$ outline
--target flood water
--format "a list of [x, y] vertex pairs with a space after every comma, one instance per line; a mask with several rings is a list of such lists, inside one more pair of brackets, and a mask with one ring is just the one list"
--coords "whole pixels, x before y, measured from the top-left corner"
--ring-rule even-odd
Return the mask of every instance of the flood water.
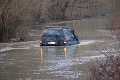
[[[98, 46], [104, 42], [108, 41], [107, 40], [106, 36], [109, 35], [109, 31], [105, 31], [103, 27], [106, 25], [101, 22], [103, 20], [98, 20], [97, 23], [93, 21], [89, 20], [88, 23], [86, 20], [84, 21], [64, 24], [68, 26], [72, 24], [71, 28], [74, 28], [76, 33], [79, 37], [80, 41], [80, 44], [72, 46], [66, 46], [68, 47], [62, 46], [58, 47], [52, 46], [47, 47], [47, 46], [40, 47], [39, 45], [39, 41], [26, 42], [12, 43], [11, 43], [6, 47], [2, 49], [0, 49], [0, 80], [85, 80], [85, 78], [89, 73], [89, 68], [93, 65], [95, 60], [101, 58], [105, 56], [98, 51], [97, 49], [97, 45]], [[92, 28], [89, 26], [93, 26]], [[97, 27], [94, 26], [99, 26]]]

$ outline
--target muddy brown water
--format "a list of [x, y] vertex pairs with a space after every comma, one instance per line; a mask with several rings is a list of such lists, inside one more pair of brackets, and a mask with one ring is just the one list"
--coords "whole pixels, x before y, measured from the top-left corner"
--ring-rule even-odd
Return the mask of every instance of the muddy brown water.
[[[109, 31], [105, 31], [104, 28], [106, 23], [106, 19], [92, 19], [90, 20], [80, 20], [69, 22], [71, 21], [69, 21], [63, 24], [70, 27], [68, 28], [74, 29], [80, 40], [80, 44], [72, 46], [62, 47], [64, 46], [57, 47], [51, 46], [47, 47], [39, 47], [39, 41], [30, 42], [18, 43], [11, 43], [10, 45], [3, 49], [1, 49], [0, 56], [0, 80], [85, 80], [86, 77], [89, 73], [89, 67], [93, 65], [95, 60], [103, 56], [97, 49], [98, 46], [103, 43], [107, 41], [109, 38], [105, 37], [108, 36], [110, 34]], [[22, 45], [17, 45], [20, 44]]]

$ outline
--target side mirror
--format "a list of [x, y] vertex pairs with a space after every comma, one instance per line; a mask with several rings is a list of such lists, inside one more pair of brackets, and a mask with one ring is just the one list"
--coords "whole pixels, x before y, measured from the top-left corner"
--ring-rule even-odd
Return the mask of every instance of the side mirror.
[[75, 37], [78, 42], [80, 40], [78, 38], [80, 37], [76, 36]]

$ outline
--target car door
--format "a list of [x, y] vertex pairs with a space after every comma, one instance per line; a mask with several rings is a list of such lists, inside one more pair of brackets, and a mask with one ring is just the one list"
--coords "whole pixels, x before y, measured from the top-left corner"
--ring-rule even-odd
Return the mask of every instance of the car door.
[[75, 34], [74, 33], [70, 31], [72, 40], [73, 45], [78, 44], [78, 39], [77, 39]]
[[65, 30], [65, 36], [67, 41], [67, 45], [72, 45], [76, 44], [76, 41], [73, 34], [72, 34], [70, 30]]

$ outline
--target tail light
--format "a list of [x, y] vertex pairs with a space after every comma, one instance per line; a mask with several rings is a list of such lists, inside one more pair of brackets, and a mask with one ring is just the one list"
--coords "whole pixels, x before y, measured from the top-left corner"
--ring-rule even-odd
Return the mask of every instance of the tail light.
[[64, 39], [64, 44], [66, 44], [66, 39]]
[[40, 44], [42, 44], [42, 38], [40, 38]]

